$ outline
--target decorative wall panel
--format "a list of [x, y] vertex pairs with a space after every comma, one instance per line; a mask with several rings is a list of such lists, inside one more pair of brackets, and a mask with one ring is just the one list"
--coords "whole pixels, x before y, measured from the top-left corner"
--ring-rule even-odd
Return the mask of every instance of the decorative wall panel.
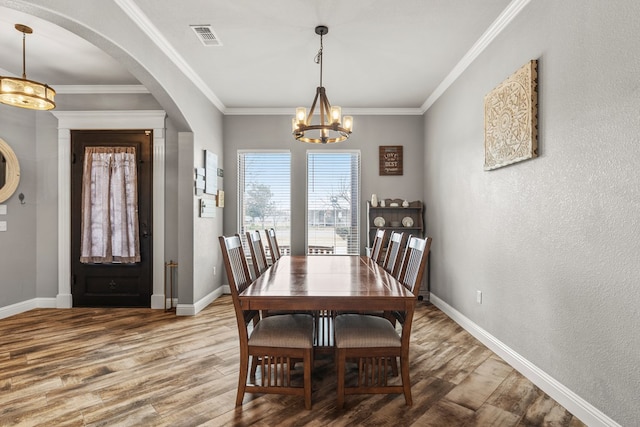
[[484, 170], [490, 170], [531, 158], [537, 157], [537, 60], [531, 60], [486, 95], [484, 101], [485, 137], [485, 155]]

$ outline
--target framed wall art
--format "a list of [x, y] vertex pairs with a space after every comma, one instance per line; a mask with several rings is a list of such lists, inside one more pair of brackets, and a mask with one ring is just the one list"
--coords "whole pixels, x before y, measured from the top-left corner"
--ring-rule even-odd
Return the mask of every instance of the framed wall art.
[[379, 176], [392, 175], [403, 175], [403, 146], [379, 146]]
[[209, 150], [205, 150], [205, 193], [214, 195], [217, 194], [218, 187], [217, 186], [217, 171], [218, 159], [216, 154]]
[[484, 149], [485, 153], [484, 170], [491, 170], [525, 160], [537, 157], [537, 60], [531, 60], [486, 95], [484, 99]]

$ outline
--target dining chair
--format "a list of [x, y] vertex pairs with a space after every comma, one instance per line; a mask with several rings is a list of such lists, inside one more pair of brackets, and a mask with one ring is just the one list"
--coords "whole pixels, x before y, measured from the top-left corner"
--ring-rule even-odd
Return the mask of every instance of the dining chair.
[[406, 244], [409, 234], [392, 231], [390, 236], [385, 258], [382, 265], [385, 270], [397, 278], [397, 274], [399, 270], [402, 256], [400, 255]]
[[[289, 314], [270, 316], [261, 319], [257, 310], [244, 310], [240, 302], [239, 295], [252, 283], [240, 236], [237, 234], [229, 237], [220, 236], [219, 241], [228, 278], [237, 321], [240, 347], [240, 362], [236, 406], [241, 406], [246, 391], [253, 393], [267, 393], [304, 396], [305, 409], [311, 409], [311, 372], [313, 364], [314, 321], [312, 316], [305, 314]], [[252, 384], [247, 384], [250, 355], [253, 361], [259, 361], [261, 376], [259, 382], [252, 378]], [[303, 383], [301, 388], [296, 382], [294, 364], [301, 360], [303, 364]]]
[[265, 233], [267, 237], [267, 241], [269, 245], [269, 249], [272, 263], [275, 263], [279, 258], [280, 260], [281, 254], [280, 249], [277, 240], [275, 230], [272, 228], [268, 229], [265, 229]]
[[253, 231], [247, 231], [246, 236], [250, 251], [254, 270], [255, 274], [255, 278], [259, 277], [269, 266], [267, 262], [265, 250], [263, 245], [259, 231], [255, 230]]
[[386, 243], [387, 237], [387, 230], [383, 229], [377, 229], [375, 233], [371, 249], [370, 258], [375, 262], [379, 264], [383, 261], [383, 249]]
[[[431, 243], [431, 237], [423, 239], [413, 236], [409, 240], [402, 262], [400, 283], [413, 293], [412, 303], [403, 311], [393, 312], [394, 317], [401, 326], [400, 334], [393, 322], [383, 317], [363, 314], [339, 314], [334, 320], [337, 372], [337, 408], [343, 408], [346, 394], [404, 394], [406, 405], [411, 407], [412, 401], [409, 368], [409, 347], [414, 308], [418, 296], [414, 291], [422, 280]], [[348, 360], [356, 360], [358, 369], [357, 380], [347, 385], [346, 366]], [[393, 374], [393, 363], [400, 358], [400, 381], [389, 381], [389, 373]]]

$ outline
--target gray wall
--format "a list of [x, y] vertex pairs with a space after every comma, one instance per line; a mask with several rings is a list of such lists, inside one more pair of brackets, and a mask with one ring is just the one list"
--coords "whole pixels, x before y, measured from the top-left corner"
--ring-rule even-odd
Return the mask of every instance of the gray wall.
[[[0, 137], [13, 149], [19, 162], [21, 175], [20, 182], [16, 191], [9, 199], [1, 203], [7, 206], [7, 215], [0, 215], [0, 221], [7, 221], [7, 232], [0, 232], [0, 307], [17, 303], [36, 297], [36, 271], [34, 267], [36, 260], [36, 235], [35, 230], [37, 206], [37, 182], [36, 177], [37, 165], [35, 160], [36, 148], [35, 113], [32, 111], [14, 108], [0, 104]], [[25, 204], [21, 204], [18, 198], [19, 193], [25, 194]]]
[[[425, 114], [425, 198], [427, 202], [427, 229], [432, 238], [432, 292], [481, 327], [619, 423], [636, 426], [640, 417], [637, 394], [640, 381], [640, 271], [639, 267], [640, 157], [640, 86], [637, 79], [640, 66], [640, 3], [635, 0], [613, 2], [540, 0], [532, 2]], [[539, 133], [540, 157], [490, 172], [483, 171], [483, 96], [530, 59], [539, 59]], [[483, 291], [483, 304], [475, 303], [476, 289]]]
[[36, 244], [35, 248], [37, 280], [36, 285], [36, 296], [40, 298], [55, 298], [58, 292], [58, 172], [58, 141], [57, 120], [51, 113], [38, 111], [35, 115], [36, 135], [36, 151], [35, 158], [37, 166], [36, 176], [37, 182], [37, 198], [30, 201], [35, 203], [37, 213], [36, 226]]
[[[423, 129], [421, 116], [354, 116], [354, 131], [351, 137], [345, 142], [323, 146], [319, 144], [308, 144], [295, 141], [291, 134], [291, 123], [291, 116], [224, 116], [224, 139], [225, 143], [224, 162], [225, 167], [224, 182], [225, 197], [224, 220], [224, 234], [232, 234], [238, 231], [237, 220], [237, 150], [242, 149], [286, 149], [291, 151], [292, 157], [292, 229], [291, 233], [293, 254], [301, 254], [305, 253], [306, 201], [306, 150], [361, 150], [361, 249], [366, 245], [366, 214], [365, 201], [370, 199], [371, 193], [376, 193], [379, 197], [421, 200], [423, 196], [421, 180], [423, 172]], [[378, 176], [378, 149], [379, 145], [402, 145], [404, 157], [404, 176]]]
[[[19, 185], [14, 195], [2, 204], [7, 204], [8, 215], [0, 217], [0, 221], [8, 221], [8, 232], [0, 232], [0, 270], [2, 274], [0, 281], [0, 308], [38, 298], [55, 298], [58, 292], [58, 182], [58, 121], [50, 112], [36, 112], [0, 104], [0, 136], [14, 149], [20, 165], [21, 177]], [[135, 106], [154, 109], [162, 108], [157, 102], [149, 100], [150, 95], [121, 96], [101, 95], [93, 100], [81, 95], [85, 106], [84, 110], [101, 109], [112, 110], [131, 109]], [[165, 220], [169, 231], [165, 251], [176, 260], [177, 244], [175, 233], [177, 220], [176, 205], [177, 198], [175, 186], [169, 186], [167, 190]], [[166, 161], [169, 181], [173, 176], [177, 166], [177, 135], [171, 120], [167, 120], [168, 132], [166, 138]], [[76, 109], [81, 103], [70, 94], [56, 100], [60, 110]], [[20, 203], [18, 196], [21, 192], [25, 195], [24, 204]]]

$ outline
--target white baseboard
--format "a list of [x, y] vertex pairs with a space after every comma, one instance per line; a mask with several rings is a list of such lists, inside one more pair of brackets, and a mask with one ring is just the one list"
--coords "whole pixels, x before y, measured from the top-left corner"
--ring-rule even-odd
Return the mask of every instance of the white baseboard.
[[2, 319], [22, 313], [33, 309], [40, 308], [56, 308], [56, 298], [35, 298], [30, 300], [29, 300], [3, 307], [0, 307], [0, 319]]
[[[59, 308], [63, 309], [72, 308], [71, 299], [64, 295], [58, 295], [57, 297], [51, 298], [36, 298], [0, 308], [0, 320], [9, 317], [31, 310], [38, 308]], [[172, 307], [176, 307], [176, 314], [186, 316], [195, 315], [224, 293], [230, 293], [229, 286], [227, 285], [218, 288], [194, 304], [178, 304], [178, 300], [174, 298]], [[152, 295], [151, 309], [164, 309], [164, 296]], [[168, 307], [171, 302], [168, 298], [166, 302]]]
[[467, 331], [518, 371], [584, 423], [592, 427], [600, 426], [605, 427], [621, 427], [620, 425], [592, 405], [519, 354], [432, 293], [429, 300], [437, 307]]
[[57, 298], [35, 298], [37, 308], [58, 308], [57, 303]]
[[58, 294], [56, 298], [56, 308], [72, 308], [72, 295], [70, 294]]
[[224, 286], [223, 286], [216, 289], [212, 292], [201, 299], [194, 304], [177, 304], [176, 311], [176, 315], [181, 316], [193, 316], [195, 315], [206, 307], [212, 302], [216, 299], [223, 294], [223, 290]]
[[166, 307], [169, 307], [168, 302], [169, 304], [169, 299], [165, 299], [165, 295], [163, 294], [152, 294], [151, 299], [151, 308], [154, 309], [163, 309], [165, 308], [165, 304], [167, 304]]

